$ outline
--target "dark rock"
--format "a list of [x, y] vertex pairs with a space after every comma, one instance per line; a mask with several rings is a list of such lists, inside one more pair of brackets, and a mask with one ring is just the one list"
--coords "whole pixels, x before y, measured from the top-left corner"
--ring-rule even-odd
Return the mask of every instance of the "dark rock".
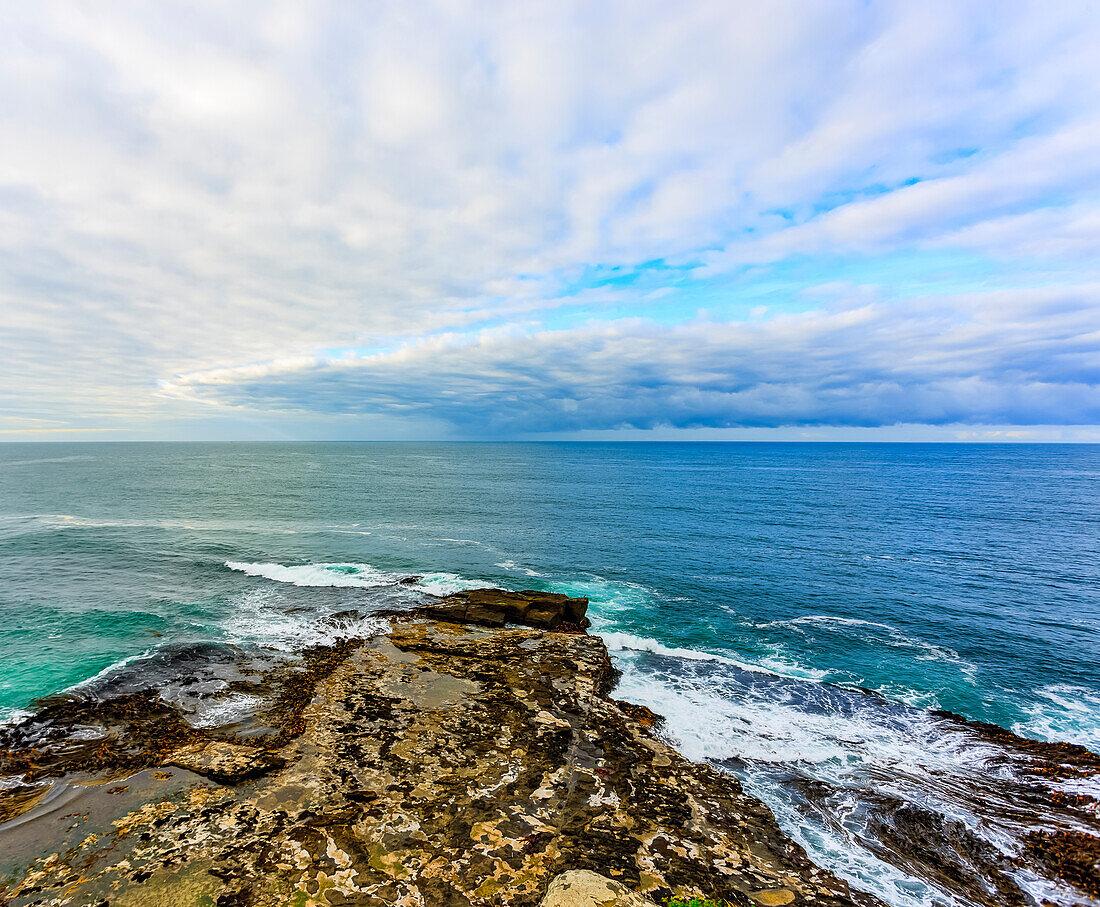
[[967, 718], [945, 710], [931, 712], [934, 716], [954, 722], [995, 745], [1003, 754], [1004, 758], [1021, 757], [1030, 764], [1029, 773], [1051, 780], [1057, 780], [1091, 776], [1100, 773], [1100, 754], [1095, 753], [1080, 745], [1063, 742], [1051, 742], [1026, 738], [993, 724]]
[[146, 691], [99, 700], [64, 694], [44, 700], [38, 712], [16, 724], [0, 728], [0, 776], [22, 776], [25, 781], [32, 782], [78, 772], [130, 773], [160, 763], [168, 752], [206, 736], [188, 724], [177, 710], [160, 700], [154, 692]]
[[660, 727], [665, 719], [644, 705], [615, 700], [615, 704], [627, 715], [640, 724], [643, 728], [652, 729]]
[[588, 598], [572, 598], [562, 594], [528, 590], [514, 592], [496, 589], [478, 589], [456, 593], [443, 599], [439, 603], [426, 606], [418, 613], [436, 620], [496, 627], [515, 624], [545, 629], [556, 629], [564, 625], [570, 628], [583, 628], [589, 625], [586, 615]]
[[398, 581], [398, 585], [412, 586], [420, 582], [423, 578], [422, 576], [414, 575], [404, 577]]

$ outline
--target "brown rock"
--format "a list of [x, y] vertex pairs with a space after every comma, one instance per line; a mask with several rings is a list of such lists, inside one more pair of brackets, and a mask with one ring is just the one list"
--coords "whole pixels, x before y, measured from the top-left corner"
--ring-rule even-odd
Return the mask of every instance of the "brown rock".
[[218, 741], [210, 741], [193, 744], [178, 750], [169, 757], [165, 764], [174, 765], [223, 783], [233, 783], [265, 774], [286, 764], [286, 760], [280, 756], [252, 747]]
[[560, 874], [551, 883], [546, 895], [540, 903], [540, 907], [656, 907], [653, 902], [635, 893], [620, 883], [588, 870], [575, 870]]
[[588, 626], [586, 614], [588, 598], [571, 598], [562, 594], [528, 590], [514, 592], [496, 589], [477, 589], [454, 594], [422, 609], [420, 613], [437, 620], [499, 627], [511, 623], [547, 629], [556, 629], [563, 624]]

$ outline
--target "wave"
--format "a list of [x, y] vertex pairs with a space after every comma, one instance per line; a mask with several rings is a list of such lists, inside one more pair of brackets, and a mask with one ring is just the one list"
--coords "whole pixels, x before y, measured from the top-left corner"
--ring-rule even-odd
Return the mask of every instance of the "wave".
[[254, 715], [265, 703], [264, 698], [239, 693], [235, 693], [225, 697], [200, 702], [186, 718], [193, 727], [202, 728], [224, 727], [240, 722]]
[[502, 562], [494, 564], [494, 566], [507, 570], [522, 573], [527, 576], [532, 577], [546, 577], [548, 574], [538, 572], [529, 568], [519, 566], [512, 560], [506, 560]]
[[4, 707], [0, 709], [0, 729], [5, 726], [18, 724], [26, 718], [31, 716], [33, 712], [21, 708], [13, 707]]
[[117, 674], [132, 664], [152, 656], [156, 649], [147, 649], [142, 652], [126, 656], [108, 665], [92, 676], [78, 682], [63, 690], [64, 693], [70, 693], [96, 690]]
[[[367, 563], [319, 563], [289, 566], [273, 563], [251, 563], [228, 561], [224, 565], [232, 570], [282, 583], [303, 587], [328, 587], [378, 589], [397, 584], [410, 575], [379, 570]], [[421, 575], [416, 582], [406, 588], [441, 596], [486, 585], [483, 581], [469, 579], [453, 573], [435, 572]]]
[[[677, 739], [684, 754], [698, 761], [742, 758], [760, 762], [853, 765], [853, 759], [899, 768], [919, 766], [928, 755], [929, 740], [940, 735], [941, 724], [926, 710], [914, 709], [857, 690], [784, 675], [716, 656], [690, 659], [712, 663], [710, 669], [680, 666], [680, 670], [657, 670], [626, 663], [619, 691], [627, 698], [636, 697], [668, 717], [667, 730]], [[941, 747], [934, 757], [942, 768], [971, 766], [974, 753], [961, 754]], [[664, 653], [677, 658], [676, 650], [666, 649]], [[737, 669], [732, 673], [721, 669], [724, 665]]]
[[933, 661], [953, 665], [971, 684], [976, 681], [978, 667], [951, 648], [912, 636], [889, 624], [864, 619], [822, 614], [815, 614], [751, 624], [755, 630], [767, 630], [786, 629], [805, 636], [805, 627], [812, 627], [824, 632], [843, 633], [850, 635], [853, 627], [868, 631], [860, 636], [862, 642], [909, 650], [913, 653], [912, 657], [918, 661]]
[[232, 570], [239, 571], [251, 576], [261, 577], [278, 582], [307, 587], [348, 587], [375, 588], [395, 583], [399, 577], [377, 570], [368, 564], [340, 563], [326, 563], [286, 566], [276, 563], [251, 563], [228, 561], [224, 565]]
[[294, 653], [313, 646], [333, 644], [342, 639], [357, 637], [367, 638], [386, 631], [389, 625], [386, 620], [358, 610], [337, 610], [340, 602], [319, 603], [311, 607], [289, 607], [282, 597], [267, 589], [255, 589], [245, 593], [235, 600], [227, 615], [220, 622], [223, 639], [230, 644], [261, 647], [285, 653]]
[[566, 579], [553, 579], [549, 584], [552, 591], [568, 595], [586, 597], [590, 600], [589, 618], [612, 618], [616, 613], [637, 614], [649, 614], [658, 603], [667, 600], [658, 590], [635, 582], [620, 580], [611, 580], [592, 573]]
[[1075, 743], [1100, 752], [1100, 694], [1096, 690], [1068, 684], [1052, 684], [1036, 690], [1036, 695], [1045, 701], [1026, 709], [1029, 716], [1026, 720], [1017, 723], [1011, 728], [1015, 733], [1055, 742], [1064, 741]]
[[714, 662], [735, 667], [740, 670], [796, 679], [815, 680], [825, 679], [829, 672], [807, 668], [785, 662], [776, 656], [770, 656], [759, 662], [748, 662], [710, 652], [665, 645], [655, 640], [609, 629], [600, 633], [609, 651], [615, 653], [643, 652], [691, 661]]
[[[1046, 810], [1043, 789], [1098, 796], [1097, 781], [1047, 782], [1037, 779], [1019, 757], [949, 715], [906, 705], [860, 689], [795, 677], [712, 653], [670, 646], [613, 630], [604, 636], [623, 674], [615, 695], [647, 706], [665, 717], [662, 733], [691, 760], [711, 762], [736, 774], [748, 791], [769, 805], [785, 832], [801, 844], [820, 865], [827, 865], [854, 885], [898, 907], [935, 907], [970, 904], [964, 895], [942, 888], [935, 875], [896, 857], [899, 845], [921, 852], [920, 833], [942, 841], [962, 835], [963, 852], [1000, 854], [1006, 866], [1018, 855], [1021, 839], [1033, 826], [1034, 809]], [[1041, 901], [1064, 902], [1065, 893], [1022, 868], [1011, 875], [1015, 883]], [[1069, 700], [1082, 691], [1066, 687], [1046, 690], [1049, 700]], [[1085, 699], [1077, 710], [1081, 718], [1098, 703]], [[980, 875], [982, 870], [966, 865], [962, 872]], [[1073, 828], [1073, 815], [1057, 819]], [[642, 653], [657, 654], [659, 659], [637, 657]]]
[[63, 463], [81, 461], [88, 461], [96, 459], [91, 455], [72, 455], [61, 457], [52, 457], [31, 459], [0, 461], [0, 468], [7, 467], [51, 463]]
[[130, 518], [118, 519], [94, 518], [70, 514], [57, 513], [53, 514], [30, 514], [2, 516], [0, 520], [28, 524], [37, 530], [102, 529], [140, 529], [181, 530], [199, 532], [238, 532], [291, 535], [299, 533], [299, 529], [276, 526], [258, 526], [253, 522], [177, 520], [158, 518]]
[[422, 575], [413, 588], [418, 588], [433, 595], [442, 596], [448, 595], [458, 592], [483, 587], [487, 584], [483, 581], [468, 579], [453, 573], [439, 572]]

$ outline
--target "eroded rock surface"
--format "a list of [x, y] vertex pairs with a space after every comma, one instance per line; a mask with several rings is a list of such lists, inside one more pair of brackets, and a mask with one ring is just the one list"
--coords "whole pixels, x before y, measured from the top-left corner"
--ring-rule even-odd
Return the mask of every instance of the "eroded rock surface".
[[573, 870], [557, 876], [551, 883], [546, 895], [539, 907], [655, 907], [653, 902], [635, 893], [620, 883], [588, 870]]
[[[80, 815], [64, 818], [71, 845], [12, 872], [0, 894], [13, 905], [188, 904], [231, 905], [537, 905], [544, 902], [554, 878], [592, 879], [569, 874], [589, 869], [621, 886], [613, 903], [636, 904], [695, 894], [738, 905], [874, 904], [810, 861], [778, 828], [771, 814], [725, 773], [687, 761], [652, 734], [653, 714], [609, 699], [614, 673], [600, 638], [579, 633], [465, 625], [449, 620], [398, 619], [388, 634], [343, 648], [316, 676], [309, 701], [296, 702], [291, 723], [268, 748], [189, 740], [164, 759], [216, 778], [219, 765], [239, 768], [221, 775], [235, 784], [194, 784], [125, 808], [80, 839]], [[510, 596], [466, 594], [465, 615], [512, 602]], [[562, 622], [580, 624], [584, 607], [550, 602]], [[523, 613], [530, 622], [544, 621], [537, 599]], [[100, 812], [111, 792], [97, 793]]]
[[205, 741], [186, 746], [176, 751], [168, 758], [167, 763], [223, 783], [235, 783], [267, 773], [286, 764], [285, 758], [255, 747], [235, 744], [223, 741]]

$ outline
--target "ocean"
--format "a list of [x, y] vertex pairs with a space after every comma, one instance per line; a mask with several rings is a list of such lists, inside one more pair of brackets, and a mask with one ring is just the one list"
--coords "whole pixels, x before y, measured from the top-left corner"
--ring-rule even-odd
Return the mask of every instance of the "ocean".
[[[371, 612], [482, 584], [551, 590], [590, 597], [590, 617], [624, 675], [615, 696], [648, 705], [667, 718], [663, 732], [685, 755], [726, 769], [772, 808], [781, 824], [819, 862], [897, 907], [970, 903], [965, 891], [897, 843], [900, 835], [962, 834], [1010, 858], [1032, 820], [1013, 814], [1014, 762], [949, 712], [1038, 739], [1100, 747], [1100, 445], [1047, 445], [626, 443], [20, 444], [0, 445], [0, 720], [17, 720], [41, 696], [72, 688], [100, 695], [115, 689], [154, 686], [201, 724], [218, 724], [256, 705], [244, 697], [219, 697], [218, 653], [243, 652], [266, 660], [291, 657], [303, 647], [384, 627]], [[1047, 880], [1022, 873], [1016, 879], [1036, 899], [1062, 897]], [[1095, 794], [1093, 781], [1076, 781], [1064, 789]]]

